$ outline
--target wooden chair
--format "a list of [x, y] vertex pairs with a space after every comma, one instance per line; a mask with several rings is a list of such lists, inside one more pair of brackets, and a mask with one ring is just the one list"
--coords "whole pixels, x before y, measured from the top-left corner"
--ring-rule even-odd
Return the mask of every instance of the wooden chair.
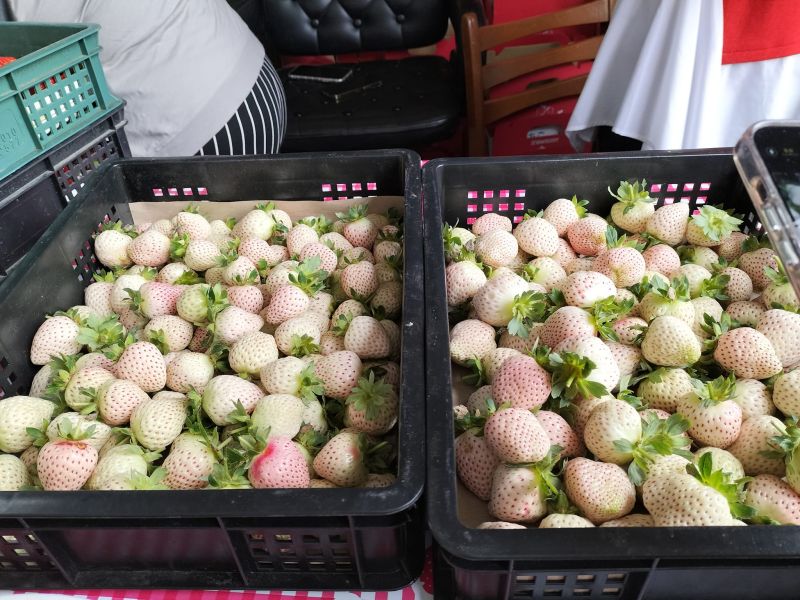
[[594, 59], [604, 36], [599, 35], [581, 41], [523, 56], [499, 60], [484, 66], [482, 59], [483, 53], [494, 47], [546, 30], [562, 27], [607, 23], [610, 15], [609, 0], [593, 0], [581, 5], [508, 23], [480, 26], [474, 13], [463, 14], [461, 23], [466, 85], [468, 125], [468, 152], [470, 156], [485, 156], [488, 151], [486, 127], [502, 119], [532, 106], [559, 98], [579, 95], [588, 75], [583, 75], [540, 84], [521, 92], [500, 98], [489, 98], [489, 92], [493, 87], [529, 73], [562, 64]]

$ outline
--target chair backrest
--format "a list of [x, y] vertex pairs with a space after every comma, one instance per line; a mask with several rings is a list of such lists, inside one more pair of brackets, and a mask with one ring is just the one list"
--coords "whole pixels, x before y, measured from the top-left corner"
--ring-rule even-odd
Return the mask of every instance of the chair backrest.
[[443, 38], [447, 30], [449, 14], [449, 0], [264, 0], [263, 4], [268, 34], [281, 54], [290, 55], [342, 54], [372, 51], [402, 50], [434, 44]]
[[463, 14], [461, 25], [467, 99], [468, 131], [468, 151], [470, 156], [484, 156], [487, 152], [486, 127], [497, 121], [529, 107], [559, 98], [579, 95], [588, 75], [583, 75], [543, 83], [521, 92], [498, 98], [489, 98], [488, 93], [493, 87], [526, 74], [562, 64], [593, 59], [596, 55], [603, 37], [599, 35], [584, 40], [526, 55], [497, 60], [484, 66], [481, 54], [492, 48], [543, 31], [557, 28], [609, 22], [609, 0], [592, 0], [584, 4], [562, 10], [502, 24], [481, 26], [473, 13]]

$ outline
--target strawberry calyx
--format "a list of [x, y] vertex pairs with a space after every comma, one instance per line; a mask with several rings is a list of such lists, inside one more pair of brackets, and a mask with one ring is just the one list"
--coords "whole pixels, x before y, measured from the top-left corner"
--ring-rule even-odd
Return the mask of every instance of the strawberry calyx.
[[510, 334], [519, 337], [527, 339], [532, 323], [542, 322], [546, 318], [548, 306], [548, 299], [546, 295], [539, 292], [527, 291], [514, 297], [511, 308], [512, 318], [509, 322], [507, 328]]
[[299, 376], [300, 381], [299, 390], [299, 396], [306, 404], [315, 401], [324, 396], [324, 387], [323, 383], [315, 374], [315, 368], [313, 364], [308, 364], [301, 372]]
[[30, 427], [26, 427], [26, 433], [32, 440], [32, 445], [38, 448], [40, 448], [46, 444], [49, 440], [49, 439], [46, 433], [49, 423], [48, 419], [43, 419], [42, 423], [39, 428]]
[[306, 334], [300, 336], [296, 334], [291, 337], [291, 350], [290, 355], [300, 358], [309, 355], [319, 353], [319, 346], [312, 337]]
[[252, 487], [247, 477], [247, 463], [246, 452], [241, 449], [229, 446], [223, 451], [222, 458], [222, 462], [215, 464], [210, 475], [207, 478], [209, 488], [214, 489], [248, 489]]
[[338, 337], [344, 336], [348, 329], [354, 317], [353, 313], [345, 313], [337, 316], [337, 318], [332, 324], [330, 331]]
[[336, 212], [336, 217], [340, 220], [346, 223], [353, 223], [365, 218], [368, 211], [368, 207], [366, 203], [362, 203], [350, 207], [347, 212]]
[[601, 338], [619, 342], [619, 335], [614, 331], [613, 326], [614, 322], [630, 313], [634, 305], [633, 299], [618, 300], [613, 296], [597, 301], [589, 310], [593, 324]]
[[618, 230], [613, 225], [609, 224], [607, 227], [605, 235], [606, 245], [607, 249], [628, 247], [634, 248], [640, 252], [645, 249], [645, 244], [628, 237], [626, 234], [620, 236]]
[[181, 212], [193, 214], [200, 214], [199, 207], [198, 203], [190, 202]]
[[767, 266], [764, 267], [764, 273], [774, 285], [780, 286], [788, 284], [789, 280], [782, 262], [776, 255], [774, 259], [777, 264], [777, 269]]
[[111, 230], [120, 232], [132, 238], [138, 237], [138, 234], [132, 226], [123, 226], [122, 221], [116, 220], [118, 221], [109, 221], [102, 224], [98, 230], [98, 234], [102, 232]]
[[589, 201], [585, 199], [578, 199], [577, 195], [572, 195], [571, 201], [579, 218], [583, 218], [587, 211], [586, 207], [589, 205]]
[[237, 223], [237, 219], [234, 217], [230, 217], [224, 220], [224, 222], [229, 230], [233, 230], [233, 229]]
[[691, 424], [681, 414], [675, 413], [667, 419], [661, 419], [654, 415], [647, 415], [642, 417], [642, 434], [639, 440], [635, 442], [625, 439], [614, 440], [614, 446], [618, 451], [632, 454], [633, 459], [628, 468], [629, 477], [636, 487], [642, 485], [647, 477], [650, 467], [655, 461], [655, 457], [660, 456], [678, 455], [692, 461], [692, 455], [689, 450], [691, 441], [684, 435]]
[[579, 397], [601, 397], [607, 395], [609, 391], [601, 384], [587, 378], [596, 367], [595, 363], [588, 358], [572, 352], [565, 351], [560, 353], [553, 352], [549, 354], [549, 365], [552, 375], [552, 387], [551, 396], [560, 402], [559, 408], [565, 408], [571, 404], [573, 400]]
[[[454, 413], [454, 423], [457, 434], [469, 431], [478, 437], [482, 437], [484, 432], [484, 427], [487, 419], [490, 413], [483, 414], [478, 410], [470, 412], [466, 412], [466, 414], [459, 416]], [[488, 404], [490, 399], [486, 399]], [[493, 401], [491, 406], [494, 407]]]
[[697, 296], [703, 296], [712, 298], [723, 301], [729, 300], [726, 290], [730, 280], [730, 275], [718, 273], [709, 278], [702, 281]]
[[669, 288], [669, 283], [664, 276], [658, 273], [656, 273], [649, 275], [645, 275], [640, 282], [633, 285], [627, 288], [630, 291], [640, 300], [644, 298], [647, 294], [652, 292], [657, 293], [661, 290]]
[[91, 388], [80, 388], [79, 391], [81, 397], [86, 399], [85, 405], [83, 402], [81, 407], [74, 407], [79, 409], [79, 414], [84, 415], [88, 415], [97, 412], [97, 398], [99, 390], [93, 387]]
[[174, 234], [170, 241], [170, 258], [174, 261], [180, 261], [185, 257], [186, 251], [190, 242], [190, 238], [188, 234]]
[[[189, 401], [189, 409], [186, 421], [186, 429], [188, 433], [197, 437], [211, 450], [217, 462], [221, 462], [223, 448], [230, 443], [233, 438], [228, 438], [223, 441], [220, 440], [218, 427], [208, 426], [204, 423], [204, 413], [202, 407], [202, 396], [193, 388], [186, 394]], [[237, 403], [237, 408], [242, 404]]]
[[180, 275], [173, 283], [175, 285], [193, 285], [203, 283], [204, 279], [200, 278], [198, 274], [191, 270], [187, 270]]
[[701, 407], [708, 408], [729, 400], [734, 396], [736, 388], [736, 376], [732, 374], [727, 377], [720, 376], [713, 380], [709, 381], [704, 381], [692, 378], [691, 383], [695, 395]]
[[742, 253], [752, 252], [764, 248], [771, 248], [771, 245], [766, 234], [762, 235], [763, 236], [749, 235], [741, 244]]
[[693, 224], [697, 226], [708, 239], [714, 242], [719, 242], [733, 232], [738, 230], [739, 226], [743, 221], [729, 214], [726, 211], [707, 205], [700, 208], [698, 213], [691, 217]]
[[158, 348], [160, 352], [164, 355], [169, 354], [170, 350], [169, 346], [167, 341], [165, 332], [162, 330], [151, 330], [147, 335], [147, 340]]
[[740, 326], [738, 322], [731, 318], [728, 313], [723, 312], [720, 320], [716, 320], [713, 316], [707, 313], [703, 314], [703, 322], [700, 327], [711, 337], [703, 342], [703, 355], [705, 360], [709, 360], [717, 346], [720, 337], [725, 333]]
[[323, 235], [330, 232], [332, 224], [330, 221], [323, 216], [310, 216], [301, 219], [297, 222], [300, 224], [304, 224], [310, 227], [319, 235]]
[[714, 470], [711, 453], [704, 453], [696, 463], [690, 462], [686, 467], [687, 473], [695, 478], [703, 484], [715, 490], [724, 496], [728, 502], [732, 517], [738, 519], [749, 519], [755, 516], [757, 511], [743, 503], [744, 487], [751, 479], [746, 477], [733, 482], [723, 470]]
[[[126, 330], [124, 326], [120, 323], [117, 315], [112, 315], [104, 318], [99, 316], [92, 315], [87, 320], [85, 325], [80, 327], [77, 342], [86, 345], [91, 352], [100, 352], [108, 356], [109, 351], [114, 355], [117, 349], [122, 350], [133, 342], [133, 337]], [[109, 356], [112, 360], [116, 359]]]
[[547, 503], [548, 505], [548, 514], [578, 515], [580, 512], [578, 508], [570, 502], [566, 494], [563, 490], [559, 489], [555, 496], [549, 499]]
[[647, 188], [647, 183], [644, 179], [640, 182], [635, 180], [633, 183], [626, 181], [620, 181], [616, 194], [611, 190], [610, 185], [608, 188], [609, 194], [625, 206], [622, 214], [626, 214], [636, 206], [640, 204], [650, 204], [655, 202], [656, 200], [650, 197]]
[[92, 277], [95, 282], [102, 282], [111, 283], [115, 282], [117, 278], [121, 273], [116, 272], [113, 270], [107, 271], [103, 269], [100, 269], [94, 272]]
[[129, 482], [133, 490], [168, 490], [170, 489], [163, 481], [168, 473], [164, 468], [160, 467], [154, 470], [149, 476], [142, 473], [132, 472], [129, 479]]
[[235, 275], [233, 278], [234, 283], [236, 286], [240, 286], [255, 285], [261, 282], [259, 272], [257, 269], [252, 269], [248, 274], [243, 276], [240, 274]]
[[761, 454], [769, 458], [786, 458], [787, 468], [794, 463], [793, 457], [795, 452], [800, 446], [800, 429], [797, 418], [792, 417], [785, 420], [785, 431], [781, 431], [776, 425], [777, 436], [770, 438], [769, 444], [774, 450], [764, 451]]
[[326, 271], [320, 269], [321, 261], [318, 256], [311, 256], [300, 263], [288, 276], [289, 282], [310, 297], [314, 295], [325, 287], [325, 281], [330, 274]]
[[483, 362], [479, 357], [475, 356], [475, 357], [466, 361], [466, 365], [470, 372], [462, 377], [463, 382], [473, 387], [477, 388], [486, 384], [488, 380], [486, 371]]
[[556, 445], [552, 445], [549, 450], [547, 455], [540, 461], [533, 463], [525, 463], [513, 466], [529, 468], [534, 474], [542, 496], [546, 502], [557, 501], [558, 495], [561, 491], [561, 482], [558, 476], [554, 471], [561, 458], [563, 447]]
[[394, 393], [393, 387], [382, 379], [375, 379], [374, 373], [370, 373], [367, 377], [361, 377], [345, 402], [346, 405], [351, 405], [354, 409], [365, 413], [367, 419], [372, 420], [378, 417], [379, 412], [384, 405], [386, 405], [390, 398]]
[[76, 364], [81, 355], [66, 355], [60, 354], [51, 359], [50, 364], [51, 374], [49, 382], [45, 389], [44, 395], [45, 399], [52, 401], [58, 405], [65, 406], [64, 395], [65, 389], [76, 369]]
[[58, 436], [57, 440], [71, 441], [78, 442], [90, 438], [95, 434], [96, 426], [92, 424], [85, 427], [77, 426], [69, 419], [62, 419], [58, 424], [57, 430]]

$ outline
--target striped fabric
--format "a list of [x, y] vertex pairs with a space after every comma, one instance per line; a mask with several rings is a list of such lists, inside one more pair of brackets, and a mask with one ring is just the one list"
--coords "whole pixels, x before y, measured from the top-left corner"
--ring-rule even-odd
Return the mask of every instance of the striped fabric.
[[286, 101], [284, 91], [278, 75], [268, 58], [265, 57], [259, 76], [250, 93], [234, 115], [222, 129], [208, 142], [201, 149], [196, 155], [228, 155], [273, 154], [278, 153], [286, 130]]

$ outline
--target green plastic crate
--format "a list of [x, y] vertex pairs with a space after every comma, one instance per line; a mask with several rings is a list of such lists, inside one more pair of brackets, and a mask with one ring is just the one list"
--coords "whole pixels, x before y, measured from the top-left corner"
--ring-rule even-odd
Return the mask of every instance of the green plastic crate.
[[122, 101], [110, 93], [99, 59], [98, 26], [90, 24], [50, 24], [22, 22], [18, 23], [0, 23], [0, 56], [11, 56], [17, 59], [0, 69], [0, 180], [82, 129], [107, 116], [122, 105]]

